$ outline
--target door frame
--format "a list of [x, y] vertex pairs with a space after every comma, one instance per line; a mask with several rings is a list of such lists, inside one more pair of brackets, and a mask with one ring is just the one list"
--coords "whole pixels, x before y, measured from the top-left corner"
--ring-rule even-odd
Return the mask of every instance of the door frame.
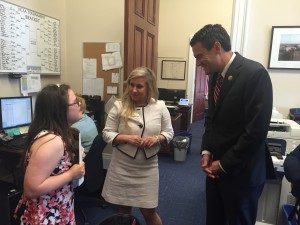
[[[194, 100], [194, 92], [195, 86], [194, 81], [195, 83], [196, 65], [196, 60], [193, 54], [192, 48], [190, 45], [189, 49], [188, 66], [187, 86], [187, 96], [189, 100], [189, 102], [193, 104]], [[194, 107], [192, 104], [191, 111], [191, 124], [193, 120], [193, 113]], [[192, 39], [193, 35], [191, 35], [190, 37], [190, 41]]]

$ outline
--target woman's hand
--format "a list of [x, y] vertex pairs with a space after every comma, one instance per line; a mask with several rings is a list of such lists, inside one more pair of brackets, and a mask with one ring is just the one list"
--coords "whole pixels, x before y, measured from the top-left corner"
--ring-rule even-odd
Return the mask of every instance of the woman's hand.
[[85, 163], [83, 162], [78, 163], [80, 164], [75, 164], [71, 167], [69, 171], [73, 179], [72, 180], [80, 179], [80, 178], [84, 176], [85, 172]]
[[140, 147], [142, 140], [142, 138], [138, 135], [127, 135], [126, 141], [131, 144], [135, 146]]
[[151, 136], [143, 138], [142, 139], [140, 146], [140, 147], [148, 149], [149, 148], [150, 148], [156, 144], [160, 143], [159, 142], [159, 136]]
[[129, 135], [121, 134], [117, 136], [115, 140], [115, 143], [122, 143], [126, 142], [137, 147], [146, 148], [150, 148], [156, 144], [158, 144], [160, 141], [160, 136], [151, 136], [142, 138], [138, 135]]

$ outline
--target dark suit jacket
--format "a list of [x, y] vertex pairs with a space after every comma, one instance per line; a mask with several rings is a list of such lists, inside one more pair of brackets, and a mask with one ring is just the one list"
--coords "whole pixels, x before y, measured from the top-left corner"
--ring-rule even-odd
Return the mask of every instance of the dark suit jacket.
[[219, 160], [226, 173], [221, 177], [231, 179], [238, 179], [240, 184], [244, 185], [253, 186], [261, 184], [265, 181], [267, 175], [273, 178], [275, 175], [272, 160], [266, 144], [266, 138], [272, 111], [272, 86], [269, 75], [263, 66], [257, 62], [247, 59], [236, 53], [236, 56], [229, 68], [223, 82], [217, 103], [215, 106], [213, 95], [217, 74], [211, 75], [209, 83], [209, 97], [208, 101], [209, 107], [205, 122], [205, 132], [203, 136], [201, 150], [209, 150], [213, 155], [213, 160]]

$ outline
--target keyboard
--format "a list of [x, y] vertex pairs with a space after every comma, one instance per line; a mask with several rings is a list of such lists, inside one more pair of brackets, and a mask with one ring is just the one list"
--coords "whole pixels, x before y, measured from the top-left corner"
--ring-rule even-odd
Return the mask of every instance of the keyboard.
[[27, 135], [22, 135], [20, 136], [14, 137], [12, 140], [4, 144], [6, 145], [6, 146], [17, 149], [23, 149], [23, 151], [26, 147]]

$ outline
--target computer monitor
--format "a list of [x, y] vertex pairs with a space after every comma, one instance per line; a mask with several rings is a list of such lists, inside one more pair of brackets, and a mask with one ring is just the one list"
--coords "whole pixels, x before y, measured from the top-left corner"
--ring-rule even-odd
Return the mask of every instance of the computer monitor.
[[31, 96], [20, 96], [18, 97], [4, 97], [0, 98], [0, 112], [1, 116], [0, 119], [1, 125], [1, 129], [6, 129], [30, 125], [32, 121], [32, 100]]
[[158, 88], [159, 92], [159, 100], [163, 100], [167, 102], [168, 103], [174, 104], [178, 104], [181, 98], [185, 98], [186, 97], [185, 93], [186, 94], [184, 89], [174, 89]]

